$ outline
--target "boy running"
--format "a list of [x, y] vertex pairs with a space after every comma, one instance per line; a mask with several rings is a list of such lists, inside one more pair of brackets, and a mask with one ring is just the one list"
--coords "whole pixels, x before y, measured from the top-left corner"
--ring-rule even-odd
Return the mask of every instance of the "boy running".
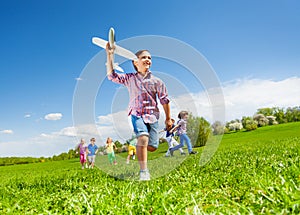
[[173, 156], [173, 152], [183, 147], [185, 142], [187, 146], [189, 154], [197, 154], [197, 152], [193, 151], [191, 142], [188, 136], [187, 135], [187, 126], [188, 112], [186, 111], [182, 111], [178, 114], [178, 118], [180, 119], [175, 127], [170, 130], [170, 132], [174, 132], [176, 128], [177, 130], [177, 132], [180, 138], [180, 144], [176, 146], [169, 149], [171, 156]]
[[152, 59], [149, 51], [145, 50], [138, 51], [136, 54], [137, 60], [132, 61], [134, 67], [137, 72], [125, 74], [119, 74], [114, 71], [113, 66], [113, 59], [114, 49], [109, 46], [108, 42], [106, 47], [107, 59], [107, 73], [108, 79], [116, 83], [122, 84], [127, 87], [130, 99], [129, 104], [128, 113], [131, 117], [132, 124], [137, 138], [137, 155], [140, 167], [140, 181], [150, 180], [150, 174], [147, 165], [147, 151], [155, 151], [158, 147], [159, 143], [158, 130], [158, 121], [160, 113], [158, 107], [157, 96], [163, 108], [166, 118], [165, 123], [168, 130], [172, 124], [170, 114], [170, 109], [169, 100], [165, 84], [158, 78], [153, 75], [150, 70], [150, 67], [152, 63]]

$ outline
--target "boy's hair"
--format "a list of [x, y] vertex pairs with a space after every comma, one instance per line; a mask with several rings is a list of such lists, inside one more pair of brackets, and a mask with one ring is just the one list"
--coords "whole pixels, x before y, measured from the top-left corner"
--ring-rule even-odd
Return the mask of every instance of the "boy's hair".
[[91, 138], [90, 141], [95, 141], [95, 138]]
[[[134, 54], [138, 57], [137, 58], [144, 52], [145, 52], [145, 51], [150, 53], [148, 50], [144, 49], [145, 50], [140, 50]], [[134, 65], [134, 61], [132, 59], [132, 63], [134, 68], [138, 73], [138, 68]]]
[[188, 112], [186, 111], [182, 111], [178, 114], [178, 118], [181, 119], [186, 115], [188, 115]]

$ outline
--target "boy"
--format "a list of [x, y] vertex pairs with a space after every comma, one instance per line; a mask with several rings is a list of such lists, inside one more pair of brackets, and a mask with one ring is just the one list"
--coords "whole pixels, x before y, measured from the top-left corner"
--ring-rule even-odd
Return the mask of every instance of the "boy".
[[90, 141], [91, 142], [88, 146], [88, 156], [89, 168], [93, 168], [94, 167], [95, 159], [96, 155], [98, 151], [98, 147], [99, 146], [95, 145], [95, 140], [96, 142], [95, 138], [91, 138]]
[[150, 67], [152, 63], [149, 51], [145, 50], [138, 51], [136, 54], [138, 60], [132, 61], [134, 67], [136, 71], [135, 73], [121, 74], [116, 73], [113, 68], [113, 59], [114, 49], [109, 46], [108, 42], [106, 47], [107, 59], [107, 73], [108, 79], [116, 83], [122, 84], [126, 86], [128, 90], [130, 99], [129, 104], [129, 111], [128, 115], [130, 115], [135, 134], [138, 140], [136, 148], [137, 150], [137, 155], [140, 167], [140, 181], [146, 181], [150, 180], [150, 174], [147, 165], [147, 151], [155, 151], [158, 147], [159, 142], [158, 131], [159, 110], [157, 106], [157, 96], [163, 108], [166, 116], [165, 124], [169, 130], [172, 124], [170, 114], [170, 109], [169, 100], [165, 84], [158, 78], [153, 75], [150, 70]]
[[187, 135], [187, 126], [188, 112], [186, 111], [182, 111], [178, 114], [178, 118], [180, 119], [175, 127], [170, 130], [170, 132], [174, 132], [176, 128], [180, 139], [180, 144], [176, 146], [169, 149], [171, 156], [173, 156], [173, 152], [183, 147], [185, 142], [187, 146], [189, 154], [197, 154], [197, 152], [193, 151], [191, 142], [188, 136]]
[[[167, 131], [166, 132], [166, 139], [168, 143], [169, 148], [168, 149], [165, 155], [167, 157], [171, 156], [170, 155], [170, 151], [169, 149], [175, 146], [179, 145], [179, 143], [175, 140], [174, 136], [175, 131], [172, 132], [168, 131], [165, 127], [161, 132]], [[175, 121], [172, 117], [171, 121], [172, 119], [172, 128], [176, 127], [175, 126]], [[181, 155], [185, 155], [185, 153], [182, 148], [179, 148]]]

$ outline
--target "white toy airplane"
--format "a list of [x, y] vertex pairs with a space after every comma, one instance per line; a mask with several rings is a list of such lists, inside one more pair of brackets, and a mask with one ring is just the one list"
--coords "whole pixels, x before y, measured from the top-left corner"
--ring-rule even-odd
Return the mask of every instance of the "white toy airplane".
[[[108, 41], [105, 40], [97, 37], [93, 37], [92, 40], [92, 42], [96, 45], [101, 47], [102, 48], [106, 49], [106, 44], [109, 42], [110, 47], [115, 49], [114, 53], [121, 56], [131, 60], [136, 60], [137, 58], [135, 54], [128, 50], [124, 48], [117, 45], [116, 46], [115, 37], [114, 29], [112, 28], [110, 28], [108, 36]], [[114, 63], [114, 60], [113, 63], [113, 68], [119, 71], [124, 72], [122, 68], [117, 64], [119, 63]]]

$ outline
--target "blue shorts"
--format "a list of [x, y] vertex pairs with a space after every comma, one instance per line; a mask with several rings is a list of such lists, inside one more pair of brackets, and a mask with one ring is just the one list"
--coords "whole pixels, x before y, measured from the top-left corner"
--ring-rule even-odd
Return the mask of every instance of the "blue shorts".
[[148, 145], [149, 145], [157, 149], [159, 145], [158, 128], [158, 121], [157, 121], [154, 123], [146, 123], [144, 122], [142, 117], [138, 117], [134, 115], [131, 115], [131, 119], [135, 134], [136, 134], [136, 138], [137, 137], [145, 135], [149, 137], [149, 140]]

